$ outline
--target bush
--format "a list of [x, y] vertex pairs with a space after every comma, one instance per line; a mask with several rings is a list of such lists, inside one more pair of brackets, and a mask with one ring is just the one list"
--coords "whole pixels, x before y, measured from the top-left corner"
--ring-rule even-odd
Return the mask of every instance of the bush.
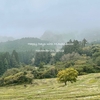
[[3, 78], [1, 78], [0, 83], [0, 85], [4, 85], [15, 84], [19, 84], [28, 83], [32, 83], [33, 77], [33, 75], [29, 72], [21, 72], [17, 73], [14, 75], [7, 76]]
[[3, 75], [3, 77], [5, 77], [16, 74], [17, 73], [20, 71], [18, 68], [10, 68], [12, 69], [8, 69]]
[[51, 67], [51, 68], [44, 72], [43, 75], [44, 78], [52, 78], [56, 77], [56, 76], [58, 72], [56, 68], [55, 67]]

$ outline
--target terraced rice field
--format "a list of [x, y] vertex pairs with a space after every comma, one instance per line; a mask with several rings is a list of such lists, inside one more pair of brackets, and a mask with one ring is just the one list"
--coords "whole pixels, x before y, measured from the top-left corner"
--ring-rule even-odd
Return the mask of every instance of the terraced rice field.
[[4, 87], [0, 87], [0, 100], [100, 100], [100, 73], [95, 73], [97, 74], [91, 74], [80, 76], [79, 75], [78, 79], [76, 83], [68, 83], [68, 85], [66, 86], [64, 86], [64, 83], [58, 83], [56, 79], [45, 79], [37, 80], [33, 80], [33, 84], [29, 85], [28, 84], [25, 88], [24, 85], [8, 86]]

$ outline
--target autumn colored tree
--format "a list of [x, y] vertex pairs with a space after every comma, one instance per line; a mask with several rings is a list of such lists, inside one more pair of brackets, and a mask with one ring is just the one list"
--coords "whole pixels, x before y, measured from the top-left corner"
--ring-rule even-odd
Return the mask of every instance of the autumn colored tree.
[[61, 82], [64, 82], [66, 86], [67, 82], [72, 82], [70, 83], [76, 82], [77, 77], [78, 75], [78, 71], [73, 68], [67, 68], [64, 70], [62, 70], [58, 72], [57, 76], [57, 80]]

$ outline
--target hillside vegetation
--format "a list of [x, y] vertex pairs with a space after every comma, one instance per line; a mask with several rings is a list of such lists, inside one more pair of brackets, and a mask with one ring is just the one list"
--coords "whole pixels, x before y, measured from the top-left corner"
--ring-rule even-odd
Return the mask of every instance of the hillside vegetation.
[[80, 76], [78, 77], [77, 82], [72, 84], [70, 83], [69, 82], [67, 86], [64, 85], [64, 83], [58, 83], [56, 79], [57, 78], [51, 79], [35, 79], [33, 80], [33, 84], [29, 85], [31, 84], [25, 86], [23, 85], [12, 86], [0, 87], [0, 100], [100, 100], [99, 97], [100, 99], [100, 73], [95, 73], [97, 74], [91, 74]]
[[34, 51], [41, 48], [48, 49], [46, 48], [50, 49], [54, 49], [54, 46], [50, 46], [44, 45], [46, 46], [39, 45], [37, 46], [33, 45], [29, 45], [29, 43], [35, 44], [42, 43], [50, 43], [48, 41], [37, 39], [39, 38], [21, 38], [23, 39], [12, 40], [14, 41], [1, 42], [0, 45], [0, 52], [13, 52], [11, 51], [15, 50], [19, 52], [32, 51]]
[[[52, 52], [35, 52], [30, 49], [30, 51], [21, 52], [14, 50], [11, 52], [1, 52], [0, 55], [0, 83], [0, 100], [99, 100], [100, 96], [100, 84], [99, 86], [100, 80], [100, 44], [89, 44], [86, 39], [81, 40], [83, 41], [73, 40], [69, 40], [68, 44], [74, 44], [72, 45], [65, 45], [60, 49], [64, 51], [62, 52], [57, 52], [53, 55], [52, 56]], [[26, 44], [31, 42], [34, 40], [34, 44], [38, 42], [37, 41], [35, 42], [35, 38], [29, 41], [25, 41], [28, 39], [22, 39], [23, 42], [17, 43], [21, 45], [16, 45], [16, 47], [23, 47], [21, 43], [25, 43]], [[65, 84], [57, 82], [57, 81], [56, 77], [60, 79], [59, 81], [61, 82], [61, 81], [65, 82]], [[75, 69], [78, 74], [78, 79], [76, 74], [74, 72]], [[70, 69], [69, 71], [65, 71], [65, 69]], [[41, 48], [40, 50], [46, 50], [42, 48]], [[60, 76], [59, 75], [59, 71], [60, 73], [61, 71]], [[74, 84], [69, 83], [71, 82], [73, 83]], [[77, 83], [74, 83], [72, 82], [76, 82]], [[15, 40], [17, 41], [16, 43], [19, 41]], [[27, 50], [24, 48], [23, 48], [23, 49]]]

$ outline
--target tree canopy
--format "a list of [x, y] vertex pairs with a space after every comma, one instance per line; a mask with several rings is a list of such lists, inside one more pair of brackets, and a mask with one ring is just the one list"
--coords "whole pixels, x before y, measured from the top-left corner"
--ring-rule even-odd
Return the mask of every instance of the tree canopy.
[[64, 82], [65, 84], [66, 85], [68, 81], [72, 83], [75, 82], [76, 82], [76, 81], [78, 75], [78, 71], [73, 68], [66, 68], [66, 69], [58, 72], [57, 76], [57, 80], [61, 82]]

